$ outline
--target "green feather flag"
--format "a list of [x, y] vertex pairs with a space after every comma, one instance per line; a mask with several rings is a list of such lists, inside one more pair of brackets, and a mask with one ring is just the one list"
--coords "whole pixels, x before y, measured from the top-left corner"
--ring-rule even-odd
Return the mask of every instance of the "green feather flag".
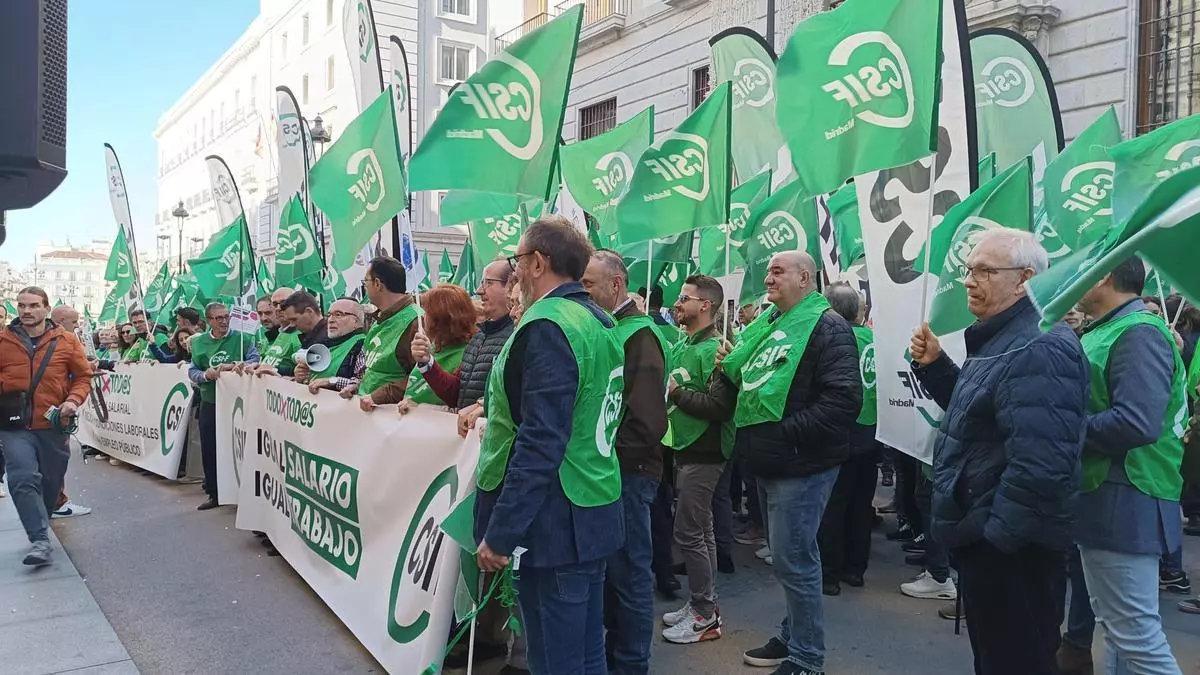
[[133, 266], [133, 258], [129, 248], [123, 227], [119, 229], [110, 254], [104, 277], [106, 281], [114, 282], [115, 294], [127, 294], [133, 288], [135, 281], [135, 274]]

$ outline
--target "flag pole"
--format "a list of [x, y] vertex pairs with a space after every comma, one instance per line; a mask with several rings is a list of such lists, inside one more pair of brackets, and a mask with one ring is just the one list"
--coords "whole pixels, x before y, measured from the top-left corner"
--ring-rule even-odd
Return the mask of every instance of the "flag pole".
[[[1173, 330], [1181, 317], [1182, 313], [1186, 306], [1187, 302], [1186, 298], [1180, 295], [1180, 303], [1170, 325]], [[1164, 314], [1166, 311], [1166, 307], [1164, 303]]]
[[[1161, 309], [1164, 319], [1167, 318], [1167, 309], [1164, 288], [1160, 277], [1156, 270], [1155, 278], [1157, 283], [1157, 290]], [[1170, 327], [1174, 327], [1173, 321]], [[1182, 310], [1182, 303], [1181, 308]]]
[[[725, 228], [725, 250], [724, 275], [727, 279], [730, 273], [730, 255], [731, 233], [731, 224], [726, 224]], [[726, 301], [723, 308], [724, 319], [722, 340], [729, 340], [729, 331], [730, 311], [728, 311], [728, 304]]]
[[649, 305], [652, 292], [653, 283], [652, 285], [653, 241], [652, 239], [647, 241], [647, 276], [646, 295], [645, 302], [648, 315], [649, 314], [650, 304]]
[[918, 327], [924, 324], [927, 319], [928, 303], [928, 291], [932, 272], [930, 268], [931, 262], [931, 246], [935, 192], [935, 181], [937, 154], [935, 151], [930, 157], [929, 177], [927, 207], [927, 217], [925, 225], [925, 240], [924, 267], [925, 271], [922, 283], [920, 321]]

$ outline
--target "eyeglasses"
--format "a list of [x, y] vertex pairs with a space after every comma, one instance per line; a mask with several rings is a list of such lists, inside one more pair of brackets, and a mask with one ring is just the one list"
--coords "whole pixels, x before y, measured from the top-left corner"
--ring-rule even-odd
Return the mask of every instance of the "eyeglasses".
[[540, 253], [540, 251], [532, 250], [531, 251], [506, 257], [511, 270], [515, 271], [521, 258], [531, 255], [535, 253]]
[[330, 311], [328, 315], [330, 319], [331, 318], [345, 318], [355, 316], [353, 313], [341, 311]]
[[708, 300], [697, 296], [691, 296], [684, 294], [679, 294], [677, 302], [682, 303], [690, 301], [704, 302]]
[[228, 314], [224, 315], [218, 315], [210, 317], [210, 320], [216, 322], [225, 321], [229, 321], [229, 315]]
[[976, 266], [967, 266], [965, 278], [969, 277], [984, 282], [988, 281], [995, 273], [1003, 271], [1015, 271], [1027, 269], [1029, 268], [1021, 266], [1013, 267], [998, 267]]

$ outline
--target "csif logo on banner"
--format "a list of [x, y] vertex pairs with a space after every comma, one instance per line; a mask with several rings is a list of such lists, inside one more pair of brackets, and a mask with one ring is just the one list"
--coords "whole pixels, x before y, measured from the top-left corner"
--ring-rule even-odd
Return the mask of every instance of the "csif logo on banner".
[[[472, 83], [464, 82], [460, 87], [459, 102], [471, 106], [478, 118], [492, 124], [484, 129], [488, 135], [502, 150], [518, 160], [531, 161], [542, 147], [545, 135], [541, 108], [542, 86], [537, 74], [527, 63], [503, 51], [489, 65], [500, 71], [499, 67], [491, 64], [502, 64], [508, 66], [507, 73], [507, 82]], [[462, 138], [482, 138], [482, 132], [471, 130], [449, 130], [447, 136]]]
[[736, 110], [745, 105], [755, 108], [760, 108], [775, 100], [773, 77], [771, 70], [760, 60], [756, 58], [743, 58], [736, 62], [731, 83], [733, 98], [733, 109]]
[[1002, 56], [991, 60], [980, 70], [984, 80], [976, 84], [978, 105], [985, 106], [995, 105], [1006, 108], [1014, 108], [1022, 106], [1031, 99], [1035, 91], [1035, 80], [1027, 65], [1019, 59], [1009, 56]]
[[1200, 140], [1193, 139], [1180, 142], [1169, 149], [1164, 156], [1164, 162], [1171, 163], [1156, 172], [1156, 178], [1165, 179], [1189, 168], [1200, 166], [1200, 152], [1194, 152], [1200, 149]]
[[645, 158], [641, 161], [652, 173], [660, 177], [669, 187], [664, 191], [647, 193], [643, 198], [646, 203], [669, 197], [673, 192], [699, 203], [707, 199], [710, 189], [708, 153], [708, 144], [706, 139], [698, 135], [673, 132], [656, 146], [660, 151], [656, 156]]
[[293, 147], [302, 140], [301, 129], [301, 125], [297, 113], [280, 113], [279, 118], [280, 129], [285, 147]]
[[[458, 546], [453, 542], [445, 544], [445, 534], [440, 525], [451, 512], [456, 504], [459, 485], [457, 467], [450, 466], [434, 477], [425, 490], [410, 522], [394, 566], [390, 591], [387, 624], [388, 633], [392, 640], [401, 644], [411, 643], [420, 637], [428, 627], [431, 616], [424, 608], [413, 615], [400, 616], [400, 608], [429, 607], [433, 605], [433, 596], [439, 588], [442, 554], [457, 555]], [[402, 596], [406, 598], [413, 596], [421, 597], [422, 601], [398, 602]]]
[[178, 431], [187, 425], [187, 405], [191, 391], [189, 387], [182, 383], [177, 383], [170, 391], [165, 399], [160, 415], [159, 431], [160, 449], [163, 456], [168, 456], [174, 448], [174, 439]]
[[880, 127], [892, 129], [906, 129], [913, 121], [915, 109], [914, 86], [907, 60], [899, 46], [887, 33], [880, 31], [867, 31], [848, 36], [835, 46], [828, 59], [828, 66], [847, 67], [845, 73], [822, 87], [835, 101], [844, 102], [855, 116], [841, 125], [823, 132], [828, 141], [852, 130], [856, 119]]
[[112, 196], [121, 199], [125, 198], [125, 187], [119, 166], [114, 163], [109, 165], [108, 170], [109, 174], [110, 192]]
[[363, 210], [353, 218], [352, 224], [357, 225], [365, 217], [367, 213], [376, 211], [379, 207], [386, 195], [386, 189], [382, 179], [383, 172], [375, 152], [370, 148], [364, 148], [354, 153], [348, 158], [345, 170], [347, 175], [356, 177], [354, 181], [348, 189], [349, 193], [361, 203]]
[[365, 1], [360, 1], [357, 5], [356, 15], [357, 21], [357, 34], [359, 50], [359, 59], [366, 63], [371, 56], [374, 48], [375, 38], [371, 29], [372, 23], [369, 10]]
[[224, 172], [218, 174], [215, 183], [214, 190], [217, 197], [222, 201], [232, 205], [235, 197], [235, 191], [230, 179]]
[[404, 71], [393, 69], [393, 76], [394, 110], [398, 116], [406, 112], [408, 101], [408, 83]]
[[1095, 161], [1081, 164], [1073, 168], [1064, 175], [1060, 188], [1061, 192], [1064, 196], [1063, 210], [1087, 213], [1094, 216], [1107, 216], [1112, 214], [1109, 198], [1114, 182], [1115, 163], [1111, 161]]
[[245, 425], [244, 400], [239, 395], [235, 400], [231, 414], [231, 451], [233, 458], [235, 480], [240, 486], [240, 469], [244, 458], [247, 433]]
[[603, 156], [599, 159], [594, 168], [601, 173], [592, 180], [593, 187], [605, 197], [611, 199], [611, 203], [615, 205], [633, 173], [633, 163], [628, 154], [622, 151], [614, 151]]

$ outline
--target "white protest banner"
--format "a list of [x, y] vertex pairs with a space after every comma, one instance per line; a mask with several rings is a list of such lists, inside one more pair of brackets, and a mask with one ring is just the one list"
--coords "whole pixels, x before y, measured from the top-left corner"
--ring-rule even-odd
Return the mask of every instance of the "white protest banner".
[[95, 448], [110, 456], [172, 480], [177, 478], [182, 452], [186, 444], [186, 435], [195, 391], [187, 378], [186, 368], [163, 364], [122, 364], [113, 372], [104, 372], [92, 381], [104, 400], [108, 410], [108, 420], [103, 422], [98, 419], [92, 402], [88, 401], [80, 408], [78, 438], [81, 444]]
[[304, 386], [278, 378], [229, 375], [218, 380], [218, 398], [243, 393], [240, 411], [233, 405], [221, 408], [234, 417], [225, 423], [238, 438], [245, 439], [236, 525], [238, 529], [264, 531], [281, 554], [390, 673], [418, 673], [442, 656], [450, 625], [461, 550], [439, 527], [453, 507], [473, 489], [479, 438], [459, 439], [455, 415], [431, 406], [419, 406], [402, 418], [391, 405], [364, 414], [356, 403], [324, 390], [313, 396]]
[[242, 466], [247, 437], [243, 418], [245, 414], [245, 402], [249, 394], [253, 377], [241, 376], [231, 372], [221, 373], [216, 383], [217, 396], [215, 405], [216, 425], [216, 447], [218, 503], [222, 505], [237, 504], [242, 475]]
[[[912, 268], [926, 240], [932, 198], [934, 227], [948, 210], [971, 194], [976, 161], [974, 154], [974, 98], [964, 80], [971, 72], [962, 0], [947, 0], [943, 5], [943, 60], [938, 143], [933, 185], [930, 185], [930, 159], [922, 160], [908, 165], [866, 174], [855, 178], [871, 296], [878, 379], [878, 440], [927, 463], [931, 462], [933, 436], [943, 413], [911, 371], [908, 350], [912, 333], [921, 319], [923, 275]], [[961, 365], [965, 350], [961, 334], [942, 339], [942, 347]], [[930, 299], [936, 286], [936, 277], [926, 286]]]

